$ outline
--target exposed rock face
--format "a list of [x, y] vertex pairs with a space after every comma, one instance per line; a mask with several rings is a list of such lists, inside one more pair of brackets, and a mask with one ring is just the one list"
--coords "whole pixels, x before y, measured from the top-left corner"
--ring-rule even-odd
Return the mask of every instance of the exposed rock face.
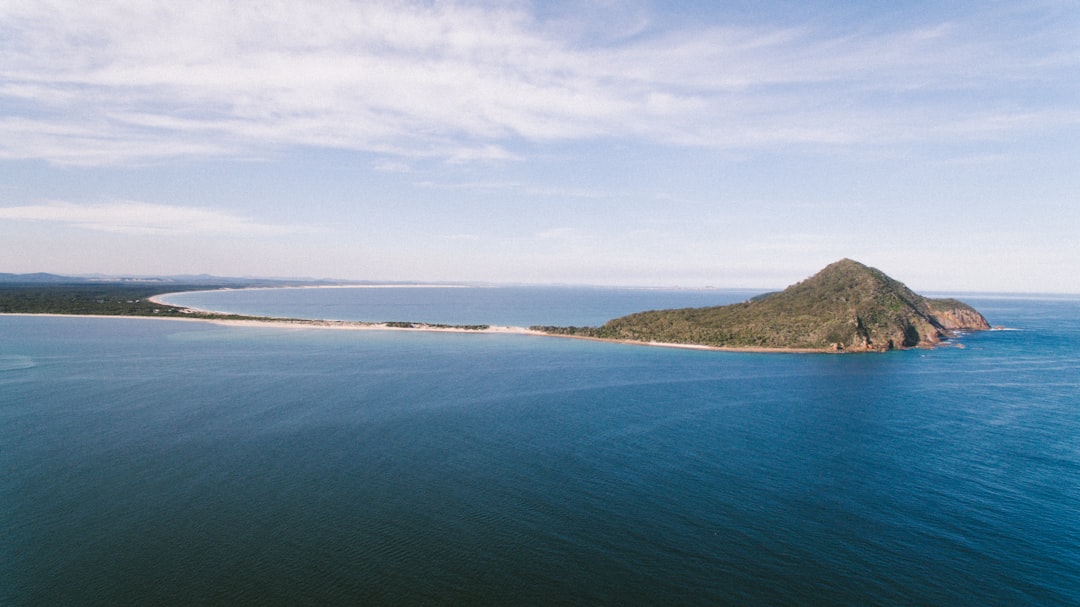
[[956, 331], [990, 329], [988, 322], [970, 306], [953, 299], [934, 300], [922, 297], [880, 271], [845, 258], [828, 266], [815, 275], [780, 292], [758, 297], [748, 302], [727, 306], [646, 312], [615, 319], [592, 332], [596, 337], [733, 347], [802, 348], [829, 351], [877, 351], [935, 345]]
[[987, 330], [991, 328], [987, 321], [982, 315], [966, 304], [954, 299], [927, 300], [930, 304], [932, 315], [945, 330]]

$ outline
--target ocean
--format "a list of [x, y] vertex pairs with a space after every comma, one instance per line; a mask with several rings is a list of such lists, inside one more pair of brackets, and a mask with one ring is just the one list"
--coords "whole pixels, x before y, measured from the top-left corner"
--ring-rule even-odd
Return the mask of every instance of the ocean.
[[[0, 605], [1080, 605], [1080, 297], [962, 296], [1003, 330], [967, 334], [947, 348], [858, 355], [762, 354], [682, 350], [530, 336], [223, 326], [149, 319], [0, 316]], [[512, 324], [594, 324], [633, 310], [742, 301], [746, 292], [512, 287], [449, 289], [320, 289], [195, 293], [169, 296], [169, 302], [238, 312], [353, 320]]]

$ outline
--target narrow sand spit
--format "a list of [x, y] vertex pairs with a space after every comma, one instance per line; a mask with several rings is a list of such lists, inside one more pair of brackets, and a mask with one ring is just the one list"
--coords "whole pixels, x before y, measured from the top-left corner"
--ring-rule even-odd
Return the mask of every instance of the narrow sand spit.
[[0, 316], [15, 316], [69, 318], [90, 318], [213, 323], [218, 325], [237, 327], [335, 330], [356, 331], [388, 331], [518, 335], [581, 340], [628, 345], [696, 350], [750, 353], [832, 353], [827, 350], [812, 349], [746, 348], [658, 342], [649, 342], [546, 333], [525, 327], [515, 326], [492, 326], [474, 329], [461, 327], [429, 325], [416, 323], [409, 327], [370, 322], [297, 319], [223, 319], [195, 316], [205, 311], [191, 310], [193, 316], [187, 317], [128, 316], [57, 314], [0, 313]]
[[[472, 328], [461, 326], [447, 326], [422, 323], [393, 323], [306, 319], [285, 319], [263, 318], [239, 319], [216, 318], [204, 316], [210, 314], [231, 314], [226, 312], [188, 308], [181, 309], [190, 316], [185, 317], [165, 316], [128, 316], [41, 314], [2, 314], [10, 316], [76, 317], [87, 318], [115, 318], [212, 323], [225, 326], [301, 329], [320, 329], [358, 331], [391, 331], [520, 335], [570, 339], [642, 346], [711, 351], [754, 353], [824, 353], [829, 351], [820, 349], [746, 348], [655, 342], [648, 342], [569, 335], [554, 334], [518, 326], [489, 325], [482, 328]], [[362, 288], [425, 288], [429, 285], [358, 285]], [[158, 299], [170, 294], [159, 294], [146, 299], [162, 306], [177, 307]], [[355, 288], [355, 286], [332, 285], [328, 286], [284, 287], [289, 288]]]

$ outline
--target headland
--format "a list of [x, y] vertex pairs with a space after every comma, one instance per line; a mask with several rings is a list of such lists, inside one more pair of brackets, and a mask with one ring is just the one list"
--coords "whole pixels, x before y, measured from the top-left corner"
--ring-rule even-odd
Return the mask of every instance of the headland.
[[878, 270], [845, 258], [832, 264], [811, 277], [779, 292], [760, 295], [742, 303], [713, 307], [647, 311], [616, 318], [598, 327], [458, 325], [418, 322], [374, 322], [252, 316], [170, 305], [161, 299], [172, 292], [229, 288], [414, 288], [457, 285], [374, 284], [282, 285], [131, 284], [127, 283], [0, 285], [0, 314], [34, 314], [142, 318], [210, 322], [232, 326], [352, 330], [411, 331], [546, 336], [635, 345], [717, 351], [748, 352], [827, 353], [869, 352], [936, 346], [963, 332], [990, 329], [988, 322], [975, 309], [955, 299], [931, 299], [919, 295]]

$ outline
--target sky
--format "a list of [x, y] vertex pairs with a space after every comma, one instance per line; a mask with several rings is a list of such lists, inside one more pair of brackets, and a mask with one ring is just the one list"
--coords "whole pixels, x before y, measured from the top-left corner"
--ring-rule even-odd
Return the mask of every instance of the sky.
[[878, 268], [919, 291], [1080, 293], [1080, 2], [1068, 1], [757, 1], [390, 2], [349, 0], [200, 2], [0, 0], [0, 272], [146, 276], [188, 274], [361, 280], [777, 288], [793, 283], [846, 256]]

